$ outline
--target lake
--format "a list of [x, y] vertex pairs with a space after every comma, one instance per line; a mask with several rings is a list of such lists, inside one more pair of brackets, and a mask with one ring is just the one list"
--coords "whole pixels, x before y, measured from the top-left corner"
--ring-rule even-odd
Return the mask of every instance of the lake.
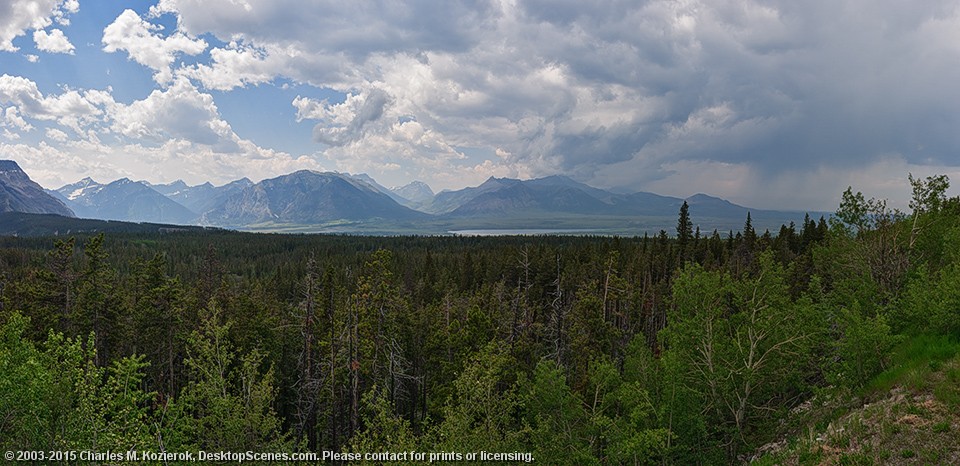
[[473, 230], [452, 230], [447, 232], [450, 234], [464, 236], [506, 236], [529, 235], [576, 235], [603, 234], [603, 230], [591, 229], [475, 229]]

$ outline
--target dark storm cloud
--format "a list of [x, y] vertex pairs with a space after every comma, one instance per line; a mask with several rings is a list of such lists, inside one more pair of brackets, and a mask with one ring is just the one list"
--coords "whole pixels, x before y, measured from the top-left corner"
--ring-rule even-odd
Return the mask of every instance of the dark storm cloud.
[[[897, 153], [910, 162], [956, 163], [959, 94], [955, 83], [960, 81], [956, 9], [947, 3], [904, 6], [889, 2], [834, 2], [796, 3], [710, 2], [683, 9], [678, 2], [648, 2], [639, 8], [613, 3], [606, 8], [557, 7], [526, 2], [526, 15], [580, 37], [546, 50], [582, 84], [617, 83], [666, 99], [659, 117], [608, 131], [585, 127], [580, 134], [557, 134], [555, 148], [567, 168], [587, 163], [588, 152], [595, 151], [596, 163], [621, 162], [656, 140], [662, 160], [709, 160], [746, 164], [772, 172], [819, 164], [850, 166], [866, 163], [883, 154]], [[722, 121], [697, 123], [697, 114], [720, 105], [729, 111]]]
[[[194, 33], [210, 32], [225, 40], [243, 38], [269, 42], [303, 44], [310, 50], [358, 58], [377, 53], [415, 52], [425, 50], [462, 51], [470, 47], [490, 25], [490, 20], [496, 16], [496, 9], [487, 1], [446, 1], [440, 3], [422, 0], [407, 2], [381, 1], [359, 2], [286, 0], [251, 1], [238, 4], [229, 2], [219, 6], [200, 0], [175, 1], [180, 10], [189, 12], [181, 16], [181, 26], [187, 31]], [[189, 14], [206, 9], [208, 14]]]
[[[177, 13], [182, 29], [195, 37], [209, 32], [229, 45], [210, 49], [211, 60], [181, 72], [205, 87], [226, 90], [283, 77], [341, 92], [351, 103], [331, 104], [297, 98], [300, 120], [315, 119], [314, 139], [333, 148], [325, 157], [359, 166], [384, 163], [380, 154], [401, 153], [389, 163], [412, 172], [437, 173], [448, 160], [467, 164], [454, 147], [485, 148], [493, 156], [481, 166], [448, 166], [448, 180], [465, 167], [477, 174], [536, 176], [564, 173], [609, 186], [676, 176], [678, 165], [780, 176], [829, 170], [849, 171], [894, 158], [908, 165], [959, 166], [960, 83], [960, 10], [955, 0], [912, 3], [891, 0], [795, 1], [720, 0], [574, 1], [348, 2], [276, 0], [165, 0], [159, 10]], [[403, 119], [414, 119], [418, 125], [397, 125]]]

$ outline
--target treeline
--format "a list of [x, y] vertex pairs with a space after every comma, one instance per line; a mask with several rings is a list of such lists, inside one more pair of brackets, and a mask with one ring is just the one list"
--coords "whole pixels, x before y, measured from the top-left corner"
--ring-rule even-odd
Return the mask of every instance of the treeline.
[[782, 227], [778, 232], [755, 232], [748, 215], [742, 232], [700, 232], [686, 205], [680, 209], [676, 232], [633, 238], [577, 237], [515, 237], [511, 238], [295, 236], [207, 232], [0, 240], [0, 444], [5, 450], [190, 451], [529, 451], [542, 464], [727, 463], [770, 440], [784, 414], [826, 387], [855, 390], [884, 368], [889, 350], [905, 335], [925, 333], [960, 335], [960, 198], [946, 198], [947, 178], [914, 180], [909, 214], [888, 209], [885, 203], [848, 190], [835, 216]]

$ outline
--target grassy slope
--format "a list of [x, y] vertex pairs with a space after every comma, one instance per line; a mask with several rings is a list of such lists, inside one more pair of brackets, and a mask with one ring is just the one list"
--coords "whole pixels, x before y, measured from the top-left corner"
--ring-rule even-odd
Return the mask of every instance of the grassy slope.
[[859, 465], [914, 464], [960, 464], [960, 343], [945, 337], [920, 336], [904, 341], [892, 356], [890, 367], [858, 393], [824, 393], [794, 411], [784, 426], [785, 439], [762, 447], [755, 464], [816, 465], [828, 464]]

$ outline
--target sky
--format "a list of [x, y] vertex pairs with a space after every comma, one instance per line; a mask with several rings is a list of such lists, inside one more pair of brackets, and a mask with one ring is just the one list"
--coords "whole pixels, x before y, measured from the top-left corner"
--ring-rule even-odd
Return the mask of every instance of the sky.
[[527, 179], [560, 174], [598, 187], [684, 197], [703, 192], [756, 208], [833, 211], [847, 186], [905, 209], [909, 198], [908, 172], [918, 177], [944, 173], [960, 185], [960, 1], [829, 0], [467, 1], [177, 0], [0, 0], [0, 158], [15, 160], [38, 183], [52, 189], [88, 176], [103, 182], [125, 177], [152, 182], [225, 183], [245, 176], [257, 181], [303, 169], [369, 174], [388, 188], [421, 179], [436, 191], [478, 185], [491, 176]]

